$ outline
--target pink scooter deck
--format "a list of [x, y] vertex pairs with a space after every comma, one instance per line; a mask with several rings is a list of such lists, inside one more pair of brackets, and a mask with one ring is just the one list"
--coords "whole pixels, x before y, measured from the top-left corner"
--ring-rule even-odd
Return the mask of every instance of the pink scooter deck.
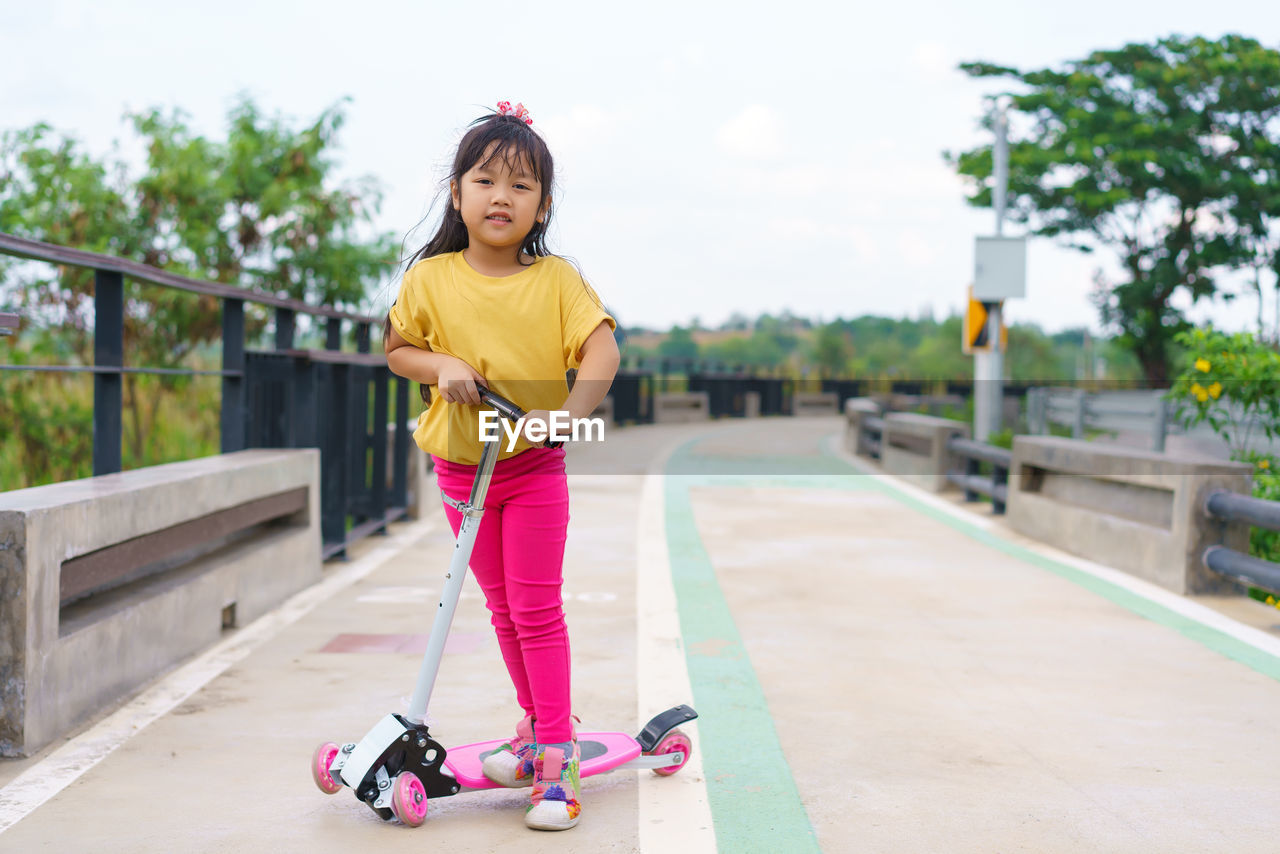
[[[641, 755], [641, 748], [634, 738], [626, 734], [613, 732], [578, 733], [579, 750], [581, 755], [580, 775], [584, 777], [607, 772]], [[483, 776], [482, 765], [484, 757], [504, 742], [488, 741], [448, 749], [444, 764], [463, 786], [474, 789], [500, 788], [498, 784]]]

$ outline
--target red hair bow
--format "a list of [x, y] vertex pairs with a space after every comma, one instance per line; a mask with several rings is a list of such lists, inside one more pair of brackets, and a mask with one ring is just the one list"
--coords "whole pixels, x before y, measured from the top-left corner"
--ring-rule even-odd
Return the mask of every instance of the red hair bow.
[[497, 111], [499, 115], [505, 116], [509, 115], [521, 120], [531, 126], [532, 120], [527, 110], [522, 103], [517, 103], [513, 109], [509, 101], [500, 101], [497, 105]]

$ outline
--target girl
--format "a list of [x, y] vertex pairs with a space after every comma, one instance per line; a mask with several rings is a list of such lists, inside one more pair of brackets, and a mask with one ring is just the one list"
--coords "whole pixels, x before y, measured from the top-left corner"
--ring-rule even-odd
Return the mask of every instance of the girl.
[[[474, 121], [460, 142], [449, 174], [449, 204], [436, 234], [413, 258], [389, 315], [384, 347], [391, 370], [432, 390], [414, 435], [417, 445], [433, 456], [441, 492], [456, 501], [466, 501], [481, 453], [477, 383], [527, 408], [526, 434], [535, 421], [547, 426], [552, 410], [568, 411], [570, 418], [587, 417], [606, 395], [619, 364], [613, 320], [573, 265], [547, 251], [545, 236], [552, 209], [553, 160], [523, 106], [501, 102], [496, 113]], [[525, 823], [534, 829], [561, 830], [575, 826], [581, 814], [578, 747], [570, 710], [570, 652], [561, 599], [562, 564], [568, 519], [568, 496], [563, 450], [532, 446], [525, 436], [510, 451], [504, 439], [470, 564], [486, 598], [502, 654], [524, 714], [513, 738], [484, 760], [485, 775], [506, 786], [533, 786]], [[456, 536], [462, 515], [446, 502], [445, 511]], [[564, 376], [572, 368], [579, 372], [571, 392]]]

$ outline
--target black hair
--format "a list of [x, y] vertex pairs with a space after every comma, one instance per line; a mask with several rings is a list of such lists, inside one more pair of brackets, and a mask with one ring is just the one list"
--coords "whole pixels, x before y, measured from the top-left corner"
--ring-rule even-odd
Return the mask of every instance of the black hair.
[[[543, 214], [542, 222], [536, 222], [521, 244], [517, 262], [522, 263], [525, 256], [546, 256], [552, 254], [545, 243], [551, 215], [546, 202], [554, 184], [554, 162], [547, 144], [529, 125], [515, 116], [495, 113], [473, 121], [457, 147], [447, 182], [461, 182], [462, 175], [478, 165], [484, 167], [501, 157], [509, 167], [527, 166], [541, 185], [543, 193], [540, 209]], [[445, 207], [439, 228], [429, 242], [410, 257], [408, 266], [422, 259], [466, 249], [469, 244], [468, 234], [460, 212], [449, 203]]]
[[[541, 185], [544, 197], [540, 201], [541, 221], [536, 222], [521, 244], [516, 263], [522, 263], [525, 256], [546, 256], [552, 254], [547, 246], [546, 235], [551, 215], [546, 200], [554, 184], [554, 161], [546, 142], [526, 122], [516, 116], [493, 113], [474, 120], [458, 145], [445, 186], [452, 182], [460, 183], [463, 175], [479, 164], [482, 168], [501, 157], [509, 168], [527, 166]], [[445, 205], [440, 224], [432, 238], [407, 259], [406, 270], [419, 260], [466, 249], [469, 245], [469, 236], [460, 213], [448, 200]], [[389, 337], [390, 319], [389, 314], [383, 329], [384, 348]], [[425, 403], [430, 401], [426, 386], [420, 386], [420, 394]]]
[[[541, 221], [536, 223], [522, 242], [516, 263], [523, 264], [525, 256], [541, 257], [553, 255], [547, 245], [546, 238], [552, 212], [546, 198], [552, 194], [554, 183], [554, 161], [546, 142], [525, 122], [516, 116], [493, 113], [474, 120], [458, 145], [445, 186], [450, 182], [460, 182], [463, 175], [478, 165], [484, 167], [500, 158], [513, 170], [518, 166], [528, 167], [541, 185], [543, 198], [540, 203]], [[469, 236], [460, 212], [447, 199], [438, 229], [428, 242], [408, 258], [405, 269], [421, 260], [466, 249], [469, 245]], [[389, 313], [383, 329], [384, 349], [388, 339], [391, 326]], [[430, 403], [430, 396], [426, 385], [419, 385], [420, 396], [425, 403]], [[596, 304], [606, 308], [582, 278], [583, 286]]]

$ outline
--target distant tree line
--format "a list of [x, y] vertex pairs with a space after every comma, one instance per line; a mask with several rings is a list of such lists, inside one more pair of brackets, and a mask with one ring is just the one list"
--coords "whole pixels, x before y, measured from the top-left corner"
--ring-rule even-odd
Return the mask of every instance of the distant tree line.
[[[677, 325], [660, 335], [646, 329], [628, 328], [623, 355], [687, 360], [692, 359], [771, 369], [816, 370], [835, 377], [903, 379], [972, 379], [972, 357], [964, 355], [961, 347], [962, 317], [952, 316], [940, 321], [932, 319], [898, 319], [874, 316], [819, 322], [791, 316], [780, 318], [765, 314], [752, 321], [738, 314], [716, 330]], [[1131, 352], [1113, 339], [1092, 337], [1083, 327], [1048, 334], [1035, 325], [1016, 325], [1010, 328], [1005, 372], [1012, 381], [1063, 382], [1087, 379], [1134, 381], [1143, 377], [1141, 367]], [[656, 342], [646, 347], [641, 341]]]

